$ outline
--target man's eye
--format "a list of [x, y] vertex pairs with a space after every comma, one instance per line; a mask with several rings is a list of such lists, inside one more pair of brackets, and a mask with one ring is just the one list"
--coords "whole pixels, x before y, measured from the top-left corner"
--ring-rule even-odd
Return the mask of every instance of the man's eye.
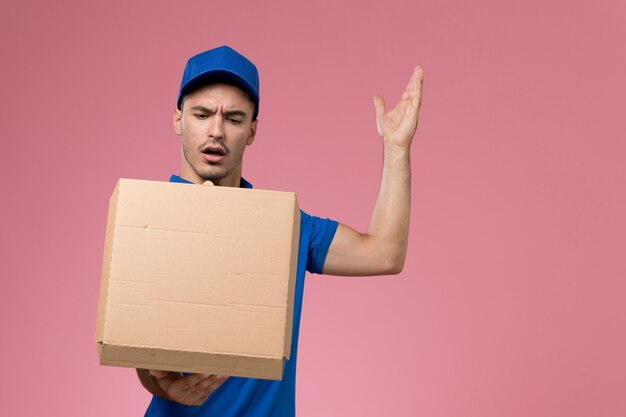
[[235, 118], [231, 118], [229, 119], [231, 123], [236, 124], [240, 124], [243, 122], [240, 120]]
[[193, 115], [198, 119], [205, 119], [209, 116], [208, 115], [201, 113], [197, 113]]

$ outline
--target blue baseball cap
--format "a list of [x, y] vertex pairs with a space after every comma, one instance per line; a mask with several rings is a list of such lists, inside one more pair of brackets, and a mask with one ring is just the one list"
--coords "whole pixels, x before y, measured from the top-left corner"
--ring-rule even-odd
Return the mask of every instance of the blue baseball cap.
[[194, 56], [188, 60], [184, 71], [177, 102], [177, 108], [181, 109], [182, 97], [207, 84], [223, 82], [235, 85], [248, 93], [255, 105], [253, 120], [257, 118], [259, 110], [259, 78], [256, 66], [248, 59], [233, 49], [227, 46], [221, 46]]

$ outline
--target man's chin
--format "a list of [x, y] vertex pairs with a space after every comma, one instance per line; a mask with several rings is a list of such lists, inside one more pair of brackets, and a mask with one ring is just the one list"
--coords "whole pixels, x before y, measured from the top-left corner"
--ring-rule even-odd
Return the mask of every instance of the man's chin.
[[214, 182], [219, 181], [227, 177], [228, 173], [221, 169], [214, 169], [208, 170], [204, 169], [206, 170], [196, 171], [196, 172], [200, 178], [201, 177], [204, 181], [209, 181]]
[[237, 166], [233, 167], [230, 163], [226, 166], [222, 164], [214, 164], [200, 163], [202, 164], [192, 165], [191, 166], [198, 178], [202, 179], [202, 181], [210, 181], [217, 185], [231, 185], [229, 179], [231, 177], [238, 171]]

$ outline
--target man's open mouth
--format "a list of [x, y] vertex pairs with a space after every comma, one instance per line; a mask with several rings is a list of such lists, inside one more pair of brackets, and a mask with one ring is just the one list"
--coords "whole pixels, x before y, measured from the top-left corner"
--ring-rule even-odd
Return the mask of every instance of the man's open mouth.
[[210, 164], [218, 164], [222, 163], [227, 153], [226, 149], [225, 149], [218, 145], [209, 145], [205, 147], [200, 151], [203, 153], [203, 157], [206, 162]]
[[212, 155], [221, 156], [225, 155], [226, 153], [224, 149], [218, 146], [210, 146], [203, 149], [202, 152], [203, 153], [208, 155]]

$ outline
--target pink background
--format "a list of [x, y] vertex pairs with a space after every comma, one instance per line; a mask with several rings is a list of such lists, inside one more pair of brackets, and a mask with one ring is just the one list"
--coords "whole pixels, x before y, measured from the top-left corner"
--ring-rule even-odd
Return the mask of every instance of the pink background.
[[94, 339], [101, 259], [108, 198], [118, 177], [164, 180], [178, 169], [179, 147], [171, 126], [171, 114], [186, 57], [226, 42], [249, 56], [260, 68], [262, 96], [259, 133], [247, 156], [244, 173], [258, 188], [295, 190], [305, 211], [338, 219], [364, 231], [378, 188], [382, 150], [376, 135], [372, 96], [379, 93], [394, 104], [416, 63], [425, 67], [426, 79], [422, 115], [412, 154], [414, 178], [410, 247], [405, 271], [397, 277], [351, 278], [309, 277], [303, 313], [297, 397], [299, 416], [537, 416], [626, 416], [626, 263], [625, 76], [626, 4], [623, 0], [583, 1], [322, 1], [304, 4], [292, 2], [118, 1], [3, 2], [0, 7], [2, 154], [2, 245], [0, 379], [0, 416], [140, 416], [150, 399], [130, 369], [98, 367]]

